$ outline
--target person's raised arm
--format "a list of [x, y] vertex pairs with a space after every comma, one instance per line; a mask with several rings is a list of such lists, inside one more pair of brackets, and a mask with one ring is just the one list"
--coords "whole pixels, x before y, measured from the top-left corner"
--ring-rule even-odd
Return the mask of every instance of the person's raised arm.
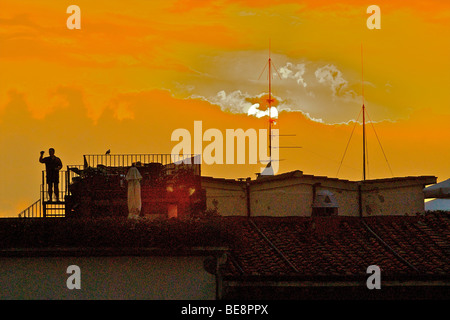
[[39, 162], [42, 163], [44, 163], [43, 159], [44, 151], [41, 151], [40, 154]]

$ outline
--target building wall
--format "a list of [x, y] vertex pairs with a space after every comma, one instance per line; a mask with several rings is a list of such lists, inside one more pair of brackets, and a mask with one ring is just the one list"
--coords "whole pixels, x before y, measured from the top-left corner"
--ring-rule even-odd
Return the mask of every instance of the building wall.
[[348, 188], [344, 189], [336, 187], [328, 187], [325, 185], [320, 187], [320, 189], [325, 189], [331, 191], [334, 195], [337, 202], [339, 206], [338, 211], [338, 216], [359, 216], [359, 196], [357, 188], [352, 189]]
[[[270, 179], [250, 184], [250, 210], [252, 216], [310, 216], [312, 211], [313, 195], [313, 189], [315, 185], [316, 192], [320, 190], [330, 190], [334, 195], [339, 205], [338, 216], [359, 216], [360, 212], [358, 182], [333, 179], [329, 179], [325, 177], [301, 176], [282, 179]], [[420, 180], [412, 180], [392, 179], [391, 181], [369, 182], [362, 185], [362, 216], [385, 215], [413, 215], [424, 212], [424, 202], [423, 185]], [[217, 207], [220, 214], [224, 216], [234, 215], [247, 216], [247, 198], [245, 188], [245, 182], [240, 183], [236, 181], [236, 183], [219, 179], [212, 179], [206, 183], [202, 182], [202, 187], [206, 188], [207, 194], [207, 208], [212, 209]]]
[[250, 192], [251, 212], [252, 216], [311, 216], [313, 192], [311, 185], [299, 183], [290, 184], [295, 181], [287, 181], [285, 182], [269, 182], [259, 185], [253, 185]]
[[[215, 277], [204, 270], [203, 265], [204, 257], [191, 256], [187, 257], [122, 256], [116, 257], [0, 257], [0, 299], [119, 299], [123, 300], [130, 299], [168, 299], [172, 300], [185, 299], [215, 299]], [[68, 278], [67, 267], [71, 265], [78, 265], [81, 270], [81, 289], [68, 289], [66, 283]]]
[[206, 191], [206, 207], [210, 210], [216, 210], [220, 215], [227, 216], [247, 216], [247, 199], [245, 187], [245, 183], [232, 183], [219, 180], [215, 181], [202, 181], [202, 186]]
[[363, 216], [384, 215], [413, 215], [424, 212], [424, 201], [423, 186], [419, 185], [410, 185], [393, 187], [385, 184], [380, 185], [376, 185], [372, 187], [369, 186], [367, 191], [363, 189]]
[[[312, 211], [313, 195], [313, 185], [317, 184], [316, 191], [326, 189], [333, 192], [339, 204], [339, 215], [344, 215], [355, 216], [359, 215], [359, 202], [357, 185], [354, 183], [323, 179], [315, 179], [311, 177], [302, 177], [300, 178], [292, 178], [281, 180], [274, 180], [251, 184], [250, 189], [250, 208], [252, 216], [310, 216]], [[202, 182], [202, 187], [206, 188], [207, 194], [207, 209], [214, 209], [214, 201], [218, 201], [218, 212], [225, 216], [234, 215], [247, 216], [247, 202], [245, 188], [244, 184], [238, 185], [234, 185], [228, 181], [217, 179], [216, 181]]]

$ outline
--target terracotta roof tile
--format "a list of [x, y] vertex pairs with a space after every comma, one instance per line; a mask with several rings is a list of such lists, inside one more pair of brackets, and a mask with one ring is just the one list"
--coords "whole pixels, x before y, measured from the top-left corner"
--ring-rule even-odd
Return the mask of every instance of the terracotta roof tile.
[[349, 276], [365, 276], [368, 265], [379, 265], [385, 277], [401, 275], [410, 276], [427, 274], [436, 275], [450, 275], [448, 214], [440, 214], [430, 214], [423, 217], [373, 217], [363, 219], [367, 224], [380, 238], [380, 240], [366, 228], [360, 218], [352, 217], [328, 217], [335, 220], [336, 229], [324, 234], [319, 232], [320, 224], [314, 228], [315, 219], [310, 217], [252, 217], [253, 224], [246, 218], [229, 217], [234, 229], [238, 231], [239, 237], [230, 250], [234, 262], [229, 261], [224, 274], [236, 275], [238, 269], [235, 264], [239, 265], [244, 275], [289, 275], [316, 276], [320, 275]]

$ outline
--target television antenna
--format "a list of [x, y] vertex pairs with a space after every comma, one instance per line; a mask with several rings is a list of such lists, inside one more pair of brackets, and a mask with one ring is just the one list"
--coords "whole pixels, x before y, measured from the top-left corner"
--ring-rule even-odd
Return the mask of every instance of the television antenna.
[[341, 167], [349, 145], [351, 139], [355, 129], [357, 123], [362, 112], [362, 118], [363, 140], [362, 142], [363, 146], [362, 148], [363, 152], [362, 160], [363, 164], [363, 180], [366, 181], [366, 171], [368, 171], [369, 164], [366, 131], [366, 121], [365, 117], [367, 116], [372, 127], [379, 144], [388, 167], [392, 176], [394, 176], [390, 165], [383, 148], [379, 139], [373, 123], [370, 118], [365, 106], [364, 83], [363, 58], [363, 46], [361, 42], [361, 75], [362, 97], [362, 107], [359, 115], [355, 123], [348, 142], [346, 147], [337, 172], [336, 176], [338, 176]]
[[282, 79], [276, 67], [272, 61], [271, 54], [271, 42], [269, 39], [269, 55], [268, 60], [265, 65], [258, 79], [259, 80], [268, 67], [268, 87], [269, 91], [268, 98], [266, 99], [269, 112], [268, 113], [269, 118], [268, 122], [269, 134], [268, 132], [269, 138], [269, 166], [271, 161], [280, 161], [285, 159], [272, 159], [272, 149], [275, 148], [281, 149], [282, 148], [303, 148], [299, 146], [272, 146], [272, 141], [273, 137], [278, 136], [278, 137], [283, 136], [297, 136], [294, 134], [278, 134], [276, 135], [272, 133], [273, 126], [276, 120], [272, 117], [272, 105], [275, 100], [272, 95], [272, 83], [273, 73], [272, 68], [274, 69], [280, 80]]

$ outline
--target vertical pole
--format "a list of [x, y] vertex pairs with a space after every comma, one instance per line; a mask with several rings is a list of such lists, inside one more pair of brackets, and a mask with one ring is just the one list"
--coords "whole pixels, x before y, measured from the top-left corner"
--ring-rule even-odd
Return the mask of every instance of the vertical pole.
[[363, 120], [363, 180], [366, 180], [366, 146], [365, 127], [365, 119], [364, 90], [363, 70], [363, 46], [361, 42], [361, 66], [362, 92], [362, 98], [363, 102], [362, 106]]
[[65, 178], [64, 194], [62, 198], [63, 199], [65, 200], [65, 196], [68, 195], [68, 191], [69, 181], [70, 180], [69, 175], [70, 175], [69, 166], [67, 166], [66, 172], [65, 175], [66, 180]]
[[42, 181], [41, 196], [42, 202], [45, 202], [45, 184], [44, 171], [42, 171]]
[[271, 162], [271, 151], [272, 145], [271, 147], [272, 141], [272, 127], [271, 108], [272, 99], [271, 94], [271, 77], [272, 79], [271, 72], [271, 54], [270, 56], [271, 50], [271, 44], [269, 39], [269, 54], [268, 67], [269, 87], [269, 96], [268, 100], [269, 104], [269, 157]]
[[365, 126], [365, 107], [363, 103], [363, 105], [363, 126], [363, 180], [366, 180], [366, 149], [365, 144], [366, 146]]

